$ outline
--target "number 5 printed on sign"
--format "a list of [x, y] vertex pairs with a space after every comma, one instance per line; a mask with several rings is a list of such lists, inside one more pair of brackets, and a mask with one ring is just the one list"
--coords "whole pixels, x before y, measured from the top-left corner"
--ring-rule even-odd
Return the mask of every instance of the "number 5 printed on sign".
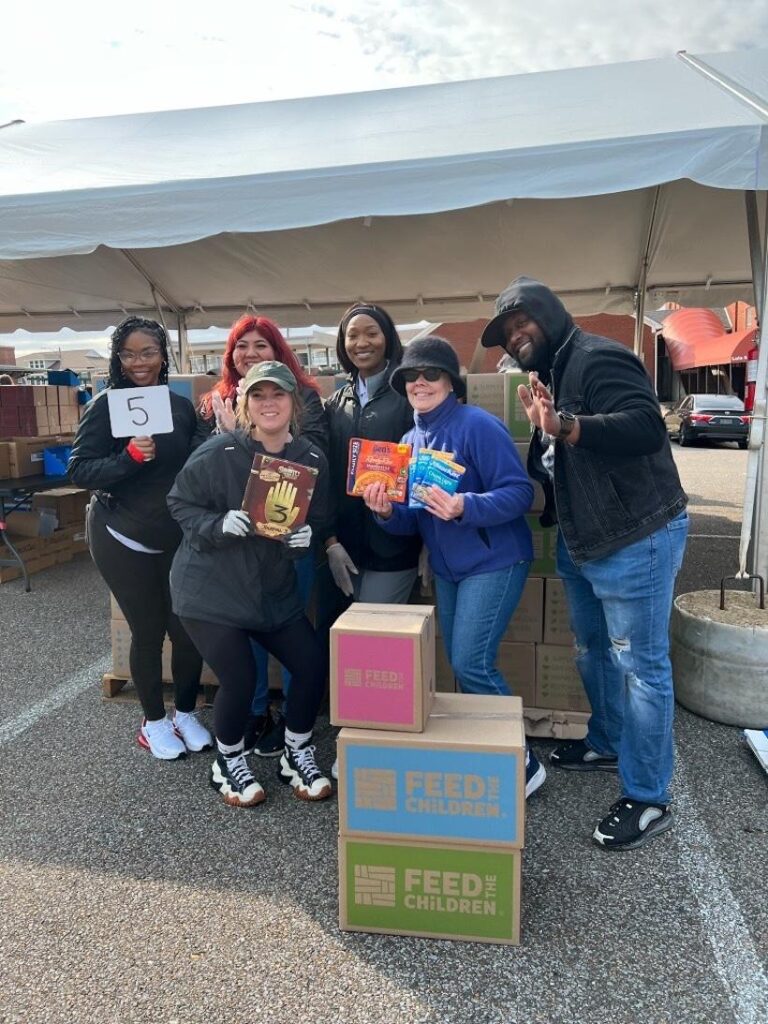
[[173, 429], [169, 389], [166, 384], [142, 388], [108, 389], [107, 394], [112, 436], [118, 438], [141, 436], [152, 436], [158, 434], [171, 433]]

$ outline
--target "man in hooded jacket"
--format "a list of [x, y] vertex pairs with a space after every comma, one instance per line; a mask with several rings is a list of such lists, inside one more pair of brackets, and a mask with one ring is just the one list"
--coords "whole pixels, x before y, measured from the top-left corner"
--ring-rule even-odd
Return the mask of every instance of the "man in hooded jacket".
[[482, 345], [502, 347], [529, 374], [530, 386], [518, 390], [534, 430], [528, 457], [528, 472], [543, 484], [547, 502], [541, 524], [558, 526], [557, 568], [565, 586], [575, 640], [576, 660], [592, 709], [586, 739], [559, 746], [551, 755], [553, 765], [573, 771], [618, 771], [622, 795], [598, 824], [592, 838], [607, 850], [635, 849], [672, 826], [670, 784], [673, 768], [673, 691], [668, 636], [674, 581], [682, 563], [688, 527], [687, 498], [682, 489], [653, 387], [641, 362], [624, 345], [580, 330], [552, 290], [528, 277], [518, 277], [498, 296], [495, 315], [482, 334]]

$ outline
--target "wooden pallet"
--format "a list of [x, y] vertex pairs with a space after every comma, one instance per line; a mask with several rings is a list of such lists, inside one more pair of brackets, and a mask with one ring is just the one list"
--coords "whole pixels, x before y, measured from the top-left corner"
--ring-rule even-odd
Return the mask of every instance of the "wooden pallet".
[[536, 738], [565, 739], [583, 739], [587, 733], [587, 725], [591, 714], [583, 712], [532, 708], [524, 707], [524, 718], [525, 732], [527, 736]]

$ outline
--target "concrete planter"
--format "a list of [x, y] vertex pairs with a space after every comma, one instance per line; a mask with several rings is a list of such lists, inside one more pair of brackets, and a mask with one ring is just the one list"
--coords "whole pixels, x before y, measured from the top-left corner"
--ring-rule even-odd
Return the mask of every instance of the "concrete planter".
[[759, 609], [751, 593], [728, 592], [725, 611], [719, 609], [719, 591], [700, 591], [681, 595], [675, 600], [671, 620], [671, 654], [676, 698], [684, 707], [710, 720], [751, 729], [768, 729], [768, 611]]

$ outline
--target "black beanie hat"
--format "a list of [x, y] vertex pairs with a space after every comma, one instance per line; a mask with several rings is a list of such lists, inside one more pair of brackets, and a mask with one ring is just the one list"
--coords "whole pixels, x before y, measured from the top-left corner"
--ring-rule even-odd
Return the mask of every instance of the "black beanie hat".
[[402, 371], [409, 369], [421, 369], [429, 367], [436, 367], [448, 374], [451, 379], [454, 393], [460, 398], [466, 397], [466, 383], [460, 375], [460, 368], [458, 358], [454, 350], [446, 340], [434, 335], [430, 335], [415, 340], [406, 346], [401, 363], [394, 371], [390, 379], [391, 386], [401, 395], [405, 395], [405, 384]]

